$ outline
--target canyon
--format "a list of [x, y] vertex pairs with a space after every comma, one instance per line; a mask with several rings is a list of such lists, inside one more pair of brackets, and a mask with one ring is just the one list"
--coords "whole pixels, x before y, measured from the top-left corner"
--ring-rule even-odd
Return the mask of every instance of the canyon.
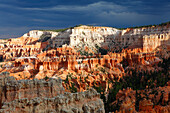
[[[170, 50], [170, 23], [165, 24], [167, 25], [136, 28], [129, 28], [122, 30], [110, 27], [98, 27], [82, 25], [70, 28], [60, 32], [58, 32], [47, 30], [33, 30], [26, 33], [21, 37], [4, 40], [0, 40], [0, 51], [1, 95], [0, 112], [4, 113], [9, 112], [13, 113], [32, 112], [38, 113], [39, 112], [51, 112], [72, 113], [91, 112], [102, 113], [106, 112], [125, 113], [139, 112], [166, 113], [170, 112], [169, 102], [170, 90], [169, 72], [170, 68], [169, 64]], [[145, 88], [138, 89], [138, 88], [131, 89], [129, 86], [124, 89], [117, 89], [116, 95], [110, 97], [111, 90], [116, 84], [121, 82], [127, 77], [134, 76], [134, 71], [137, 72], [145, 77], [146, 74], [152, 74], [160, 72], [167, 79], [163, 81], [164, 85], [158, 86], [156, 85], [149, 89]], [[159, 84], [159, 77], [152, 82], [152, 84]], [[107, 110], [107, 106], [114, 108], [120, 108], [113, 110]], [[108, 105], [107, 98], [112, 98]], [[104, 97], [106, 100], [102, 101]]]

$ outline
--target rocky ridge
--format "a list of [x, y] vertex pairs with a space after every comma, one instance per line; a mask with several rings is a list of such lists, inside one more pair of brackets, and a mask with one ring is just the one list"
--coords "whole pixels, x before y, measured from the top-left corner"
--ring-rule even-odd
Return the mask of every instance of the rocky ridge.
[[104, 113], [104, 108], [102, 100], [101, 101], [100, 96], [94, 89], [90, 89], [84, 92], [74, 93], [65, 92], [60, 79], [50, 79], [49, 81], [41, 80], [33, 79], [35, 80], [24, 80], [16, 81], [14, 77], [9, 77], [5, 76], [4, 78], [4, 74], [8, 73], [3, 73], [3, 75], [1, 73], [1, 80], [0, 78], [1, 86], [1, 95], [0, 112], [3, 113], [8, 113], [6, 112], [15, 113], [21, 113], [25, 112], [30, 113], [40, 113], [55, 112], [60, 113], [58, 112], [65, 113], [80, 113], [89, 112]]

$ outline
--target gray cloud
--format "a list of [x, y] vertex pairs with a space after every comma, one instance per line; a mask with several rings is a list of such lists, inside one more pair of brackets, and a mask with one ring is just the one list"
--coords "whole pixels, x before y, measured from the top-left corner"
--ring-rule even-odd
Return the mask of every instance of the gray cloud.
[[82, 12], [89, 11], [108, 10], [113, 10], [117, 12], [121, 12], [121, 11], [125, 10], [125, 7], [115, 4], [111, 2], [107, 2], [102, 1], [98, 2], [86, 5], [82, 6], [84, 5], [60, 5], [48, 8], [19, 8], [23, 10], [38, 11], [77, 11]]
[[4, 27], [0, 27], [0, 38], [10, 37], [11, 35], [17, 37], [22, 35], [32, 29], [54, 29], [68, 27], [73, 26], [77, 24], [85, 24], [96, 25], [122, 27], [141, 25], [160, 23], [160, 22], [169, 21], [170, 15], [170, 13], [168, 7], [170, 4], [166, 3], [165, 7], [160, 7], [156, 9], [158, 9], [162, 8], [161, 13], [156, 11], [156, 10], [152, 13], [154, 9], [153, 7], [145, 6], [143, 1], [134, 1], [132, 2], [131, 0], [126, 2], [122, 2], [119, 4], [112, 2], [101, 1], [82, 5], [57, 5], [49, 7], [22, 7], [17, 5], [5, 4], [0, 3], [0, 15], [4, 15], [0, 18], [0, 24]]
[[10, 27], [0, 27], [0, 39], [11, 38], [21, 37], [22, 35], [31, 30], [44, 29], [56, 29], [56, 26], [55, 28], [53, 27], [28, 27], [24, 26], [26, 27], [16, 27], [18, 28]]

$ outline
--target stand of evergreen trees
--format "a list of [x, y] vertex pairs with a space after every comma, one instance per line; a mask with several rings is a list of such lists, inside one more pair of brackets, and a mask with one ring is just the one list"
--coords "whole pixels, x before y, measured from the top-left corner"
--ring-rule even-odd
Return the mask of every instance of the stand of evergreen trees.
[[[119, 101], [118, 99], [118, 104], [114, 105], [110, 105], [115, 101], [116, 101], [116, 94], [117, 94], [119, 90], [125, 89], [128, 87], [132, 88], [132, 89], [137, 91], [138, 90], [142, 90], [147, 89], [147, 90], [155, 88], [161, 86], [161, 87], [165, 86], [170, 79], [169, 72], [168, 73], [170, 66], [170, 58], [168, 59], [163, 59], [163, 62], [158, 64], [158, 67], [160, 67], [163, 69], [160, 71], [150, 72], [146, 71], [148, 72], [142, 71], [144, 72], [139, 72], [136, 70], [131, 70], [132, 72], [133, 73], [126, 76], [125, 76], [118, 81], [111, 81], [112, 83], [113, 84], [111, 89], [109, 89], [109, 93], [107, 95], [107, 101], [106, 99], [105, 92], [100, 85], [99, 87], [95, 86], [94, 87], [101, 95], [101, 100], [102, 98], [105, 105], [105, 107], [106, 113], [108, 112], [112, 112], [118, 110], [119, 110]], [[136, 99], [137, 97], [136, 106], [136, 110], [138, 110], [139, 100], [141, 99], [140, 94], [136, 93]], [[157, 104], [159, 104], [158, 102]]]
[[[139, 28], [146, 27], [159, 26], [167, 26], [165, 25], [170, 24], [170, 21], [167, 21], [169, 22], [165, 22], [160, 24], [155, 25], [157, 24], [150, 25], [138, 26], [132, 27], [128, 27], [131, 28]], [[126, 29], [128, 28], [119, 28], [117, 29], [122, 30]]]

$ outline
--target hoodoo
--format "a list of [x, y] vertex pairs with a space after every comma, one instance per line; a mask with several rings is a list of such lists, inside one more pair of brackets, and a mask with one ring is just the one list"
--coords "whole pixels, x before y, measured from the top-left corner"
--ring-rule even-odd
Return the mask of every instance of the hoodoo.
[[33, 112], [38, 113], [54, 112], [59, 113], [102, 113], [106, 112], [125, 113], [137, 112], [160, 113], [170, 112], [170, 102], [169, 98], [170, 92], [170, 83], [169, 79], [170, 69], [170, 24], [166, 22], [166, 24], [148, 27], [130, 28], [122, 30], [110, 27], [87, 26], [83, 25], [66, 29], [57, 33], [55, 30], [32, 30], [18, 38], [13, 38], [6, 40], [0, 40], [0, 83], [1, 96], [0, 100], [0, 112], [4, 113], [8, 112], [13, 113]]

